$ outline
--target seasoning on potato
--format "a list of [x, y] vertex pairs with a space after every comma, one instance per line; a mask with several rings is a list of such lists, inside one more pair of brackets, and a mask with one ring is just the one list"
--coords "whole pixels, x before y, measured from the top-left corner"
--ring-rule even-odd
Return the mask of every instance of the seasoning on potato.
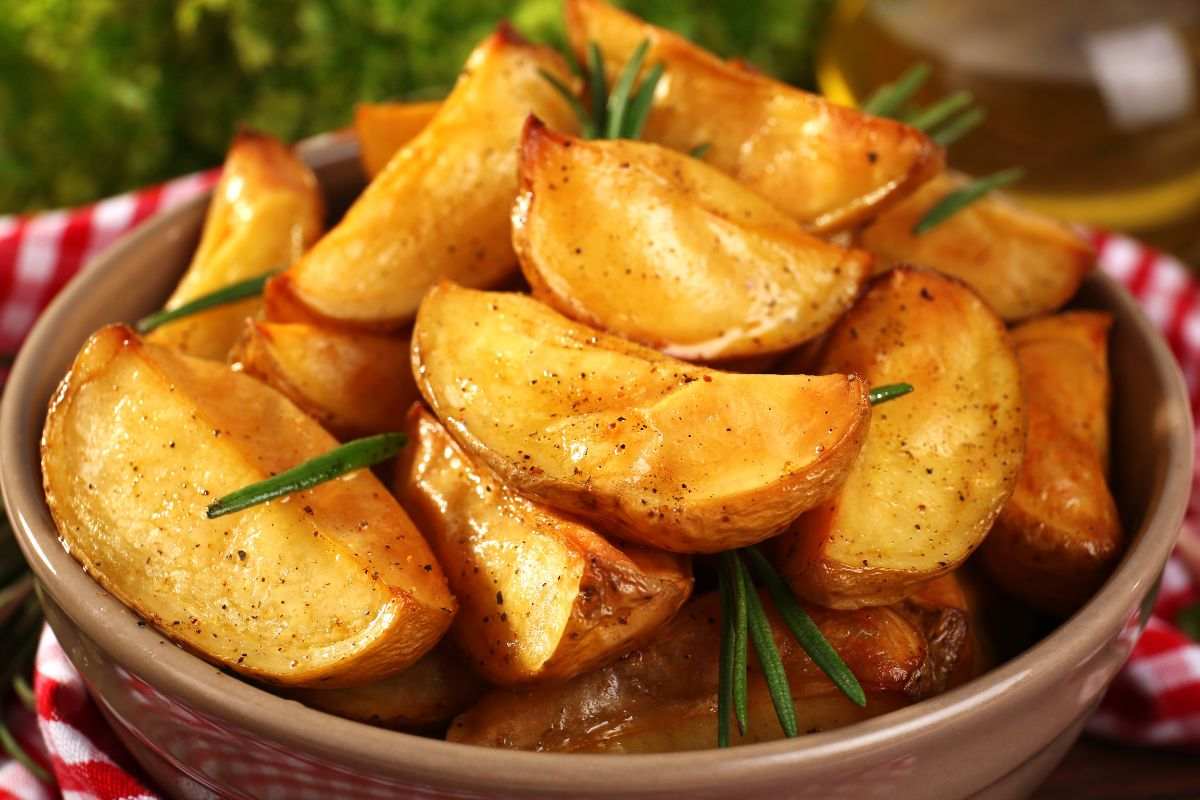
[[[235, 137], [207, 213], [201, 240], [189, 267], [165, 305], [168, 311], [234, 283], [288, 267], [323, 234], [324, 206], [314, 173], [284, 144], [268, 135], [244, 130]], [[175, 347], [190, 355], [223, 361], [242, 330], [244, 319], [255, 316], [262, 303], [257, 299], [248, 299], [195, 314], [154, 331], [147, 339], [152, 342]]]
[[1021, 372], [1029, 420], [1026, 452], [1015, 491], [1004, 507], [983, 548], [983, 560], [994, 580], [1010, 593], [1044, 611], [1066, 616], [1079, 608], [1098, 589], [1123, 551], [1125, 541], [1115, 503], [1107, 484], [1109, 389], [1107, 338], [1111, 317], [1104, 312], [1074, 311], [1030, 321], [1015, 328], [1012, 335]]
[[515, 494], [490, 469], [467, 456], [430, 412], [417, 404], [410, 412], [406, 428], [411, 442], [399, 462], [396, 477], [398, 496], [428, 538], [461, 605], [451, 634], [480, 673], [496, 684], [567, 679], [612, 660], [648, 638], [680, 608], [691, 592], [692, 580], [687, 558], [633, 545], [619, 549], [587, 525]]
[[679, 358], [713, 362], [782, 352], [822, 334], [853, 302], [871, 269], [871, 258], [863, 251], [847, 250], [809, 235], [796, 222], [735, 180], [697, 160], [656, 145], [625, 140], [585, 141], [551, 131], [532, 118], [521, 141], [520, 192], [513, 214], [513, 241], [525, 275], [537, 296], [566, 315]]
[[452, 621], [456, 606], [436, 559], [404, 511], [371, 472], [362, 470], [289, 497], [215, 520], [205, 514], [213, 499], [294, 466], [336, 446], [335, 440], [287, 399], [265, 385], [214, 362], [141, 341], [127, 326], [103, 328], [85, 346], [54, 397], [42, 440], [42, 464], [47, 502], [65, 545], [98, 582], [172, 638], [214, 662], [260, 680], [284, 686], [347, 686], [370, 682], [409, 667], [437, 643]]
[[818, 371], [862, 375], [872, 386], [904, 381], [915, 386], [913, 393], [874, 409], [865, 447], [843, 483], [825, 502], [803, 516], [775, 543], [778, 566], [797, 593], [808, 601], [839, 609], [896, 602], [927, 580], [955, 569], [979, 546], [1015, 486], [1025, 447], [1025, 426], [1019, 370], [1003, 324], [978, 296], [958, 281], [930, 271], [902, 268], [881, 276], [831, 332], [820, 355]]
[[443, 282], [425, 297], [413, 333], [413, 364], [420, 391], [456, 441], [523, 495], [588, 520], [624, 539], [674, 552], [715, 552], [763, 541], [830, 495], [851, 469], [866, 433], [869, 410], [864, 383], [853, 375], [801, 376], [736, 374], [694, 366], [576, 323], [525, 295], [472, 290]]
[[290, 290], [295, 302], [314, 315], [340, 324], [391, 332], [410, 323], [425, 291], [443, 277], [479, 287], [495, 286], [517, 270], [508, 214], [516, 194], [516, 146], [525, 118], [532, 112], [555, 127], [573, 132], [576, 122], [568, 104], [541, 75], [546, 72], [569, 84], [572, 79], [564, 61], [553, 49], [524, 42], [510, 28], [502, 27], [473, 51], [455, 88], [425, 128], [396, 154], [363, 192], [338, 225], [289, 270], [280, 286]]
[[939, 171], [943, 163], [943, 152], [926, 136], [914, 128], [837, 105], [735, 63], [725, 62], [672, 32], [648, 24], [600, 0], [566, 0], [567, 34], [579, 63], [587, 63], [589, 42], [597, 43], [608, 69], [609, 86], [642, 41], [648, 41], [647, 63], [664, 63], [667, 78], [656, 93], [643, 138], [686, 153], [702, 147], [704, 160], [736, 179], [812, 230], [824, 233], [851, 228], [906, 196]]

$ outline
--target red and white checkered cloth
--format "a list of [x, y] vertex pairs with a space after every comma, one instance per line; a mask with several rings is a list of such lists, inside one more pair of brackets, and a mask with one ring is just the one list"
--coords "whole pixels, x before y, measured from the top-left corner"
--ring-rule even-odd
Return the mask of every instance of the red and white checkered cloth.
[[[1152, 620], [1088, 728], [1094, 733], [1130, 743], [1200, 749], [1200, 644], [1193, 643], [1173, 624], [1178, 611], [1200, 600], [1200, 558], [1187, 555], [1200, 552], [1200, 491], [1195, 491], [1179, 550], [1167, 566]], [[57, 779], [57, 789], [45, 785], [17, 763], [0, 759], [0, 800], [51, 800], [60, 794], [67, 800], [139, 800], [155, 798], [88, 698], [82, 682], [50, 631], [44, 632], [38, 652], [35, 679], [37, 716], [13, 703], [7, 718], [29, 753]], [[88, 259], [157, 211], [190, 199], [213, 185], [220, 174], [215, 169], [68, 212], [60, 211], [28, 217], [0, 217], [0, 355], [13, 354], [43, 306]], [[1124, 284], [1139, 301], [1150, 319], [1160, 328], [1181, 364], [1191, 396], [1194, 414], [1200, 407], [1200, 286], [1181, 263], [1121, 235], [1093, 234], [1101, 268]], [[8, 366], [0, 362], [0, 386]], [[1200, 490], [1200, 477], [1194, 476], [1194, 487]]]

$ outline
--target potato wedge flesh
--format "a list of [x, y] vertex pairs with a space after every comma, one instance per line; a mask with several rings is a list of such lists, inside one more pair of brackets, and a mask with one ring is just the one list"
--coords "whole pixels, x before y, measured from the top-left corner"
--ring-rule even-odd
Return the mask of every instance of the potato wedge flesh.
[[47, 500], [65, 544], [100, 583], [172, 637], [210, 659], [255, 678], [284, 685], [337, 685], [368, 681], [410, 665], [435, 643], [451, 621], [455, 605], [431, 552], [401, 508], [369, 471], [360, 471], [333, 482], [211, 521], [203, 513], [213, 499], [333, 448], [335, 441], [280, 394], [219, 364], [141, 342], [128, 328], [112, 325], [91, 338], [62, 384], [47, 420], [42, 457]]
[[1007, 591], [1042, 610], [1065, 616], [1080, 608], [1102, 584], [1125, 547], [1118, 511], [1106, 481], [1108, 438], [1109, 382], [1107, 359], [1107, 333], [1112, 317], [1101, 312], [1071, 312], [1028, 322], [1012, 331], [1029, 412], [1028, 445], [1016, 488], [984, 544], [983, 560], [993, 578]]
[[[720, 611], [717, 595], [709, 594], [691, 601], [648, 645], [609, 666], [562, 684], [493, 691], [452, 723], [448, 740], [503, 748], [575, 752], [653, 752], [715, 748]], [[860, 709], [843, 696], [806, 655], [777, 618], [769, 601], [764, 598], [779, 651], [789, 678], [800, 729], [807, 732], [833, 728], [899, 708], [942, 688], [923, 678], [932, 659], [949, 660], [934, 653], [935, 646], [916, 618], [889, 607], [838, 612], [812, 608], [813, 619], [858, 678], [868, 696], [867, 708]], [[742, 743], [783, 738], [752, 650], [748, 685], [753, 725]]]
[[928, 267], [966, 281], [1006, 322], [1021, 320], [1058, 309], [1074, 295], [1088, 271], [1094, 266], [1094, 254], [1090, 246], [1066, 225], [1022, 208], [996, 192], [971, 204], [928, 232], [915, 236], [911, 230], [938, 201], [967, 182], [966, 177], [944, 172], [921, 187], [911, 198], [883, 213], [861, 232], [857, 244], [880, 257], [876, 268], [882, 271], [896, 264], [907, 263]]
[[338, 437], [344, 439], [399, 430], [408, 407], [419, 397], [412, 374], [408, 338], [398, 336], [381, 336], [355, 331], [335, 331], [308, 324], [246, 321], [241, 339], [235, 345], [228, 358], [235, 367], [277, 389]]
[[444, 276], [475, 287], [497, 285], [516, 270], [509, 215], [516, 192], [516, 146], [525, 117], [532, 112], [558, 128], [573, 131], [576, 121], [567, 104], [540, 74], [543, 69], [569, 84], [572, 80], [564, 62], [552, 49], [526, 44], [505, 28], [485, 40], [471, 55], [457, 85], [426, 128], [398, 152], [355, 202], [342, 221], [287, 273], [294, 298], [314, 314], [337, 323], [387, 331], [396, 330], [410, 322], [425, 291]]
[[440, 109], [441, 101], [408, 103], [397, 102], [381, 103], [360, 103], [355, 106], [354, 129], [361, 151], [360, 155], [367, 178], [372, 179], [383, 171], [391, 157], [424, 129]]
[[1018, 368], [1002, 323], [976, 295], [959, 282], [926, 270], [898, 269], [879, 278], [831, 332], [820, 360], [819, 371], [859, 373], [873, 386], [906, 381], [914, 386], [914, 393], [874, 408], [867, 442], [844, 483], [825, 503], [800, 518], [776, 543], [780, 568], [796, 591], [808, 601], [841, 608], [897, 602], [920, 583], [958, 567], [981, 542], [1014, 487], [1024, 451], [1025, 428]]
[[870, 270], [870, 256], [820, 241], [738, 182], [696, 160], [655, 145], [628, 141], [585, 141], [556, 134], [533, 119], [527, 124], [521, 151], [521, 191], [513, 214], [514, 244], [524, 272], [539, 297], [567, 315], [680, 358], [712, 361], [761, 355], [788, 349], [823, 332], [849, 307]]
[[454, 438], [523, 495], [592, 521], [624, 539], [675, 552], [712, 552], [759, 541], [772, 535], [833, 490], [859, 450], [868, 414], [863, 383], [855, 378], [733, 374], [696, 367], [573, 322], [526, 296], [481, 292], [442, 283], [425, 298], [414, 332], [413, 361], [419, 389]]
[[466, 665], [466, 658], [454, 648], [443, 642], [410, 667], [396, 674], [362, 686], [340, 689], [302, 689], [289, 692], [289, 696], [311, 707], [346, 718], [387, 728], [420, 732], [444, 724], [475, 702], [486, 686]]
[[923, 133], [894, 121], [871, 117], [721, 60], [675, 34], [643, 22], [600, 0], [568, 0], [565, 4], [568, 38], [580, 63], [586, 63], [588, 42], [596, 42], [603, 52], [610, 85], [644, 39], [651, 43], [644, 64], [664, 63], [666, 76], [658, 87], [642, 138], [685, 152], [706, 144], [705, 160], [750, 187], [814, 231], [827, 232], [849, 228], [911, 192], [941, 168], [943, 154]]
[[407, 423], [410, 445], [397, 469], [397, 493], [428, 536], [462, 608], [451, 631], [482, 675], [499, 684], [569, 678], [615, 658], [649, 636], [678, 610], [691, 591], [690, 567], [685, 559], [635, 546], [618, 549], [589, 527], [512, 493], [487, 467], [474, 463], [427, 410], [415, 405]]
[[[172, 309], [203, 295], [272, 270], [284, 270], [319, 237], [323, 229], [323, 203], [314, 174], [282, 142], [263, 134], [243, 132], [234, 139], [208, 210], [201, 241], [189, 267], [165, 306]], [[198, 313], [155, 330], [148, 341], [175, 347], [190, 355], [223, 361], [241, 331], [243, 320], [256, 315], [261, 303], [255, 298]]]

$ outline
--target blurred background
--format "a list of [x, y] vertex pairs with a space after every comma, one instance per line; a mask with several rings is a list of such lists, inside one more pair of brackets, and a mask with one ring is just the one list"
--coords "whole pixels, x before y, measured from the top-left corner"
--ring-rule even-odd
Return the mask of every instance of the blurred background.
[[[0, 17], [0, 214], [74, 205], [220, 163], [233, 129], [241, 122], [292, 140], [349, 123], [355, 101], [434, 98], [447, 92], [468, 49], [504, 16], [533, 39], [561, 42], [560, 0], [115, 0], [8, 0]], [[1027, 169], [1018, 191], [1028, 204], [1067, 219], [1124, 230], [1200, 263], [1200, 3], [1195, 0], [927, 0], [627, 0], [622, 4], [649, 19], [684, 33], [721, 54], [742, 56], [770, 74], [851, 104], [919, 61], [935, 68], [920, 97], [925, 101], [968, 90], [988, 115], [982, 125], [954, 146], [952, 161], [960, 169], [983, 175], [1014, 164]]]

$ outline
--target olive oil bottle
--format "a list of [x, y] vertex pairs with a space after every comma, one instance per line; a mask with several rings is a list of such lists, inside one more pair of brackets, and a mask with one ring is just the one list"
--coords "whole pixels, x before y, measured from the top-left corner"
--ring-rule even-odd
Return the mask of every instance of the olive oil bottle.
[[852, 104], [917, 62], [927, 62], [934, 70], [918, 99], [924, 103], [958, 90], [969, 90], [987, 114], [984, 124], [952, 147], [952, 163], [959, 169], [981, 175], [1019, 164], [1027, 173], [1016, 192], [1028, 205], [1064, 219], [1125, 230], [1200, 263], [1200, 3], [1196, 0], [839, 0], [816, 70], [821, 89], [835, 101]]

